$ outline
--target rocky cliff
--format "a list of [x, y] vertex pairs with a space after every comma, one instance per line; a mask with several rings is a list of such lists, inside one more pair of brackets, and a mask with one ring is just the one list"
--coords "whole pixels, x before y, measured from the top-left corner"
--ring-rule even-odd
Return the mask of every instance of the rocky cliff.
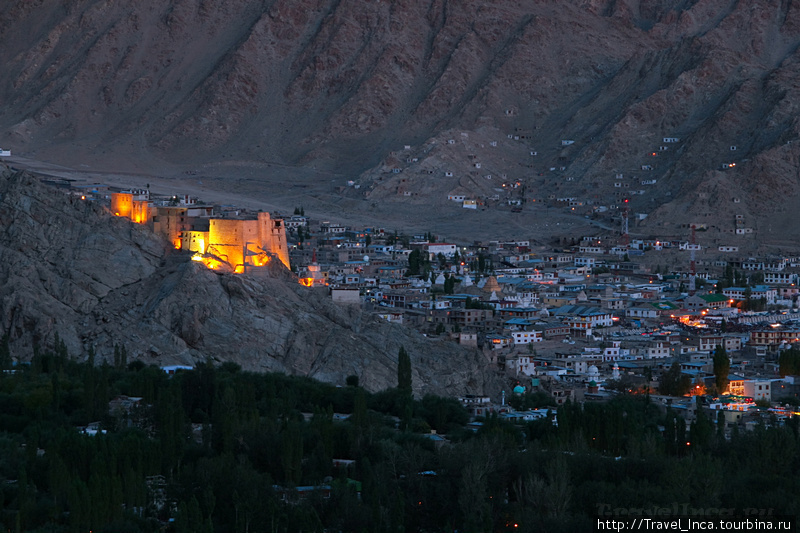
[[74, 356], [84, 357], [89, 346], [95, 346], [99, 359], [113, 361], [113, 345], [125, 345], [131, 355], [149, 364], [191, 364], [196, 361], [234, 361], [247, 370], [278, 371], [309, 376], [333, 383], [344, 383], [346, 375], [359, 375], [362, 384], [372, 391], [395, 385], [398, 347], [405, 346], [412, 357], [416, 392], [464, 393], [494, 389], [481, 353], [447, 342], [428, 339], [408, 329], [380, 320], [358, 307], [334, 305], [325, 292], [300, 286], [292, 274], [276, 262], [267, 274], [256, 277], [216, 273], [174, 250], [144, 227], [110, 215], [103, 206], [44, 186], [29, 175], [0, 166], [0, 307], [0, 329], [9, 332], [13, 355], [21, 361], [31, 357], [34, 347], [51, 347], [57, 333]]

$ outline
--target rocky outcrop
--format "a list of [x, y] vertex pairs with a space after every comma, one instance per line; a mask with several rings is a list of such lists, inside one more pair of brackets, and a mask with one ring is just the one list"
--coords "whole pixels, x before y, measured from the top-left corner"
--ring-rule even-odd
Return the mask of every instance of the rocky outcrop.
[[0, 277], [3, 281], [0, 291], [0, 327], [9, 332], [14, 350], [23, 357], [29, 357], [35, 345], [42, 347], [51, 344], [57, 332], [73, 353], [82, 353], [84, 345], [80, 329], [93, 309], [112, 293], [152, 275], [163, 261], [166, 251], [162, 241], [146, 229], [106, 215], [102, 207], [79, 197], [45, 191], [37, 180], [24, 173], [11, 171], [0, 165]]
[[379, 389], [395, 384], [397, 354], [401, 345], [414, 355], [415, 382], [424, 390], [467, 390], [484, 387], [484, 378], [480, 378], [485, 361], [479, 353], [464, 349], [450, 342], [429, 340], [402, 327], [380, 320], [356, 306], [341, 307], [332, 303], [324, 290], [308, 289], [298, 284], [279, 268], [272, 275], [255, 277], [218, 274], [195, 262], [176, 261], [143, 283], [124, 289], [127, 295], [102, 304], [94, 311], [96, 327], [87, 334], [98, 344], [111, 345], [120, 323], [128, 325], [134, 344], [142, 347], [140, 354], [146, 360], [151, 357], [178, 364], [209, 357], [217, 361], [234, 361], [249, 369], [306, 375], [340, 384], [347, 375], [358, 375], [366, 388]]
[[357, 375], [367, 389], [377, 390], [395, 385], [398, 348], [403, 345], [412, 357], [416, 392], [462, 393], [494, 389], [483, 355], [450, 342], [430, 340], [408, 329], [382, 321], [358, 307], [334, 305], [326, 292], [303, 287], [277, 260], [261, 276], [219, 274], [173, 250], [144, 227], [110, 215], [103, 206], [45, 187], [27, 174], [6, 169], [0, 173], [0, 311], [0, 327], [9, 333], [13, 355], [21, 361], [30, 358], [36, 345], [42, 349], [52, 346], [56, 334], [65, 341], [71, 354], [82, 358], [90, 346], [94, 346], [98, 359], [113, 362], [114, 345], [125, 345], [129, 354], [149, 364], [191, 364], [197, 361], [232, 361], [251, 371], [277, 371], [308, 376], [335, 383], [343, 383], [347, 375]]

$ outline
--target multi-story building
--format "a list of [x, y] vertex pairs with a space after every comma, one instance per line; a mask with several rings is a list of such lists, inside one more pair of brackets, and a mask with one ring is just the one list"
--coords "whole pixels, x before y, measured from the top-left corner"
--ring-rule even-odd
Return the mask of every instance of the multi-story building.
[[800, 330], [794, 329], [785, 329], [769, 327], [751, 330], [750, 335], [750, 344], [757, 346], [777, 346], [783, 343], [793, 343], [800, 342]]
[[609, 311], [595, 307], [591, 307], [574, 305], [567, 305], [554, 310], [551, 315], [555, 316], [562, 317], [571, 329], [584, 330], [591, 330], [600, 326], [605, 327], [609, 327], [613, 325], [613, 315]]

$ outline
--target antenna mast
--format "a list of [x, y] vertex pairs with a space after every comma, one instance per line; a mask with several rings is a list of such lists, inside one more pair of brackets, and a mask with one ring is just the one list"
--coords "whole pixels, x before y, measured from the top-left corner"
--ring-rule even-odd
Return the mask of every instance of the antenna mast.
[[626, 251], [629, 247], [629, 211], [628, 200], [627, 198], [623, 200], [622, 219], [622, 243]]
[[697, 247], [696, 242], [696, 225], [692, 223], [691, 228], [690, 253], [690, 267], [689, 290], [689, 295], [691, 296], [695, 295], [696, 289], [696, 267], [695, 252]]

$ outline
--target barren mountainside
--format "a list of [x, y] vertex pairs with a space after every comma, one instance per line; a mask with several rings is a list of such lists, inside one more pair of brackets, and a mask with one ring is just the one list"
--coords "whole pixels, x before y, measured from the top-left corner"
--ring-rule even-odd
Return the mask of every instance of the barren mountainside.
[[277, 371], [308, 376], [334, 383], [343, 383], [348, 375], [357, 375], [366, 389], [377, 390], [396, 385], [397, 353], [403, 345], [412, 356], [415, 391], [459, 393], [493, 390], [492, 378], [485, 372], [485, 357], [475, 349], [467, 349], [448, 341], [434, 341], [403, 327], [385, 322], [356, 306], [336, 306], [325, 292], [299, 286], [295, 277], [276, 261], [268, 276], [255, 277], [216, 273], [172, 249], [146, 228], [110, 214], [106, 208], [44, 186], [23, 172], [12, 172], [0, 165], [0, 304], [0, 330], [9, 333], [12, 354], [21, 361], [29, 359], [36, 345], [42, 350], [52, 346], [57, 335], [64, 340], [72, 356], [84, 357], [90, 345], [97, 349], [98, 359], [113, 362], [114, 344], [125, 346], [132, 357], [150, 364], [192, 364], [198, 361], [233, 361], [248, 370]]
[[[465, 2], [451, 0], [343, 2], [337, 0], [271, 1], [144, 0], [133, 5], [95, 0], [68, 2], [15, 0], [1, 14], [0, 145], [43, 159], [117, 170], [166, 166], [238, 168], [264, 176], [266, 195], [278, 187], [268, 177], [305, 184], [324, 196], [316, 207], [322, 215], [344, 210], [392, 214], [391, 205], [419, 205], [432, 220], [446, 211], [424, 209], [454, 192], [485, 199], [501, 187], [497, 179], [525, 180], [527, 201], [568, 197], [608, 206], [627, 196], [636, 212], [650, 214], [641, 231], [674, 231], [675, 221], [726, 223], [735, 211], [767, 240], [795, 236], [789, 217], [797, 204], [798, 134], [800, 7], [789, 0], [580, 0]], [[361, 186], [341, 194], [334, 189], [348, 179]]]

